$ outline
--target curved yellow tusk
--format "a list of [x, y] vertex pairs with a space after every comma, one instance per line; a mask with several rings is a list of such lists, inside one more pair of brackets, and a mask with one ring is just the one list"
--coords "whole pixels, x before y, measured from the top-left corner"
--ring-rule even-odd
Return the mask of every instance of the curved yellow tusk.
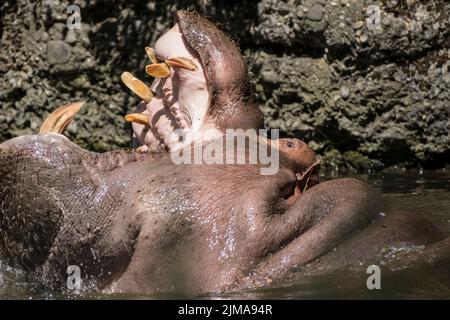
[[137, 95], [142, 99], [147, 102], [148, 102], [152, 99], [153, 95], [153, 94], [150, 88], [143, 82], [130, 73], [128, 72], [123, 72], [121, 76], [122, 81], [131, 91]]
[[125, 116], [125, 120], [128, 122], [133, 122], [138, 123], [144, 125], [150, 125], [150, 123], [148, 115], [140, 113], [133, 113], [135, 114], [130, 114]]
[[146, 66], [145, 69], [147, 73], [148, 74], [153, 77], [158, 78], [166, 78], [170, 76], [170, 70], [168, 65], [164, 63], [158, 63], [156, 64], [151, 64]]
[[58, 108], [49, 115], [44, 121], [40, 128], [39, 134], [50, 133], [60, 133], [62, 134], [78, 112], [85, 102], [81, 101], [82, 102], [76, 102], [64, 105]]
[[177, 58], [173, 58], [165, 60], [165, 63], [170, 66], [173, 67], [177, 67], [187, 69], [191, 71], [195, 71], [197, 69], [197, 65], [191, 60], [187, 58], [181, 57], [175, 57]]

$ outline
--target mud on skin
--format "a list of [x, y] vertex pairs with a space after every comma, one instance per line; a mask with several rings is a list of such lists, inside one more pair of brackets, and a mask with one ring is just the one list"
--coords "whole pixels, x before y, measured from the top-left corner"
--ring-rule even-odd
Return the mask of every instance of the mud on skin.
[[[357, 270], [363, 265], [380, 262], [383, 248], [409, 245], [418, 249], [384, 265], [385, 270], [396, 271], [407, 268], [449, 266], [450, 238], [442, 234], [429, 222], [391, 207], [380, 194], [363, 182], [353, 179], [339, 179], [319, 183], [317, 176], [318, 163], [314, 151], [299, 139], [263, 140], [280, 148], [280, 168], [275, 175], [259, 175], [261, 164], [225, 165], [174, 165], [169, 156], [173, 146], [166, 138], [178, 126], [192, 133], [214, 127], [215, 139], [221, 139], [226, 128], [258, 128], [262, 126], [261, 115], [249, 92], [250, 85], [245, 63], [233, 43], [209, 21], [192, 12], [178, 11], [175, 22], [178, 26], [159, 38], [154, 53], [148, 50], [153, 64], [147, 71], [158, 77], [155, 94], [137, 79], [128, 75], [123, 78], [126, 85], [145, 101], [130, 119], [155, 130], [153, 138], [138, 140], [147, 150], [119, 150], [102, 153], [94, 153], [80, 147], [61, 134], [80, 107], [81, 103], [68, 104], [57, 110], [45, 121], [40, 134], [20, 136], [0, 143], [1, 254], [10, 264], [22, 266], [31, 277], [58, 291], [65, 289], [67, 265], [80, 265], [84, 281], [94, 280], [95, 289], [107, 293], [132, 293], [149, 294], [164, 292], [196, 294], [253, 288], [286, 281], [300, 274], [330, 273], [336, 270]], [[203, 97], [193, 104], [190, 96], [183, 97], [183, 86], [199, 88], [195, 94], [208, 96], [206, 106]], [[180, 147], [184, 150], [197, 142], [194, 134]], [[159, 117], [174, 117], [175, 121], [158, 126]], [[165, 148], [151, 153], [155, 140]], [[168, 40], [174, 41], [175, 53], [163, 43]], [[192, 78], [187, 71], [204, 71]], [[159, 114], [151, 112], [153, 107], [165, 111]], [[170, 83], [170, 90], [157, 90]], [[179, 54], [190, 54], [180, 60]], [[171, 101], [179, 105], [172, 109]], [[190, 68], [195, 63], [198, 69]]]

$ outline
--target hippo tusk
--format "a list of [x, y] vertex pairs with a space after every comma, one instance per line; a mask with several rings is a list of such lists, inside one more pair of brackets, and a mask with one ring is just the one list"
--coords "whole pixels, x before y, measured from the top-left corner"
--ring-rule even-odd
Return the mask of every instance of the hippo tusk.
[[151, 64], [146, 66], [145, 69], [148, 75], [149, 75], [156, 78], [165, 78], [169, 77], [171, 73], [169, 67], [166, 63], [159, 63], [155, 64]]
[[197, 69], [197, 65], [191, 60], [187, 58], [181, 57], [175, 57], [177, 58], [173, 58], [165, 60], [165, 63], [171, 67], [177, 67], [190, 70], [190, 71], [194, 71]]
[[147, 102], [148, 102], [153, 98], [153, 94], [150, 88], [143, 82], [130, 73], [128, 72], [123, 72], [121, 76], [122, 81], [131, 91], [137, 95], [142, 99]]
[[310, 179], [313, 174], [315, 170], [317, 170], [320, 164], [321, 164], [321, 159], [317, 159], [312, 165], [308, 167], [306, 171], [302, 174], [297, 173], [296, 176], [298, 185], [300, 188], [300, 190], [303, 194], [310, 187], [309, 185]]
[[62, 134], [66, 128], [73, 119], [85, 102], [81, 101], [82, 102], [76, 102], [64, 105], [58, 108], [49, 115], [44, 121], [40, 128], [39, 134], [52, 133], [58, 133]]
[[141, 113], [133, 113], [135, 114], [130, 114], [125, 116], [125, 120], [128, 122], [133, 122], [144, 125], [149, 126], [150, 124], [149, 118], [148, 115]]
[[155, 51], [154, 49], [149, 47], [145, 47], [145, 50], [147, 55], [152, 63], [153, 64], [157, 64], [158, 62], [156, 56]]

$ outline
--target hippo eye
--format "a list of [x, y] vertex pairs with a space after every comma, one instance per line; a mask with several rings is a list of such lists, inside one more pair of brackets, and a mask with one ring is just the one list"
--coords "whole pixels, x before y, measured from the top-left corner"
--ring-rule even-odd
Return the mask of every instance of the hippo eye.
[[290, 148], [294, 148], [294, 143], [293, 143], [289, 141], [287, 143], [287, 147]]

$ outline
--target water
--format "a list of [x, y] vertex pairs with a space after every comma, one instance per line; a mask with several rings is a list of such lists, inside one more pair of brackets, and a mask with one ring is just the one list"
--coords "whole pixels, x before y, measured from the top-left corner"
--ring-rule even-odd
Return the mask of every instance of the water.
[[[366, 285], [367, 274], [351, 274], [347, 272], [340, 272], [326, 276], [304, 277], [288, 283], [274, 287], [222, 294], [216, 294], [200, 297], [210, 299], [381, 299], [450, 299], [450, 266], [443, 269], [425, 270], [416, 270], [383, 277], [381, 290], [368, 290]], [[443, 232], [450, 235], [450, 171], [442, 170], [438, 171], [411, 171], [391, 173], [377, 173], [353, 176], [366, 181], [376, 189], [382, 192], [398, 206], [410, 212], [428, 218]], [[103, 299], [159, 299], [184, 298], [183, 296], [171, 295], [143, 296], [133, 295], [105, 295], [92, 292], [68, 295], [55, 295], [38, 285], [26, 281], [22, 272], [5, 266], [0, 261], [0, 299], [56, 299], [61, 298], [76, 299], [80, 298]], [[325, 180], [339, 177], [334, 175], [325, 177]]]

